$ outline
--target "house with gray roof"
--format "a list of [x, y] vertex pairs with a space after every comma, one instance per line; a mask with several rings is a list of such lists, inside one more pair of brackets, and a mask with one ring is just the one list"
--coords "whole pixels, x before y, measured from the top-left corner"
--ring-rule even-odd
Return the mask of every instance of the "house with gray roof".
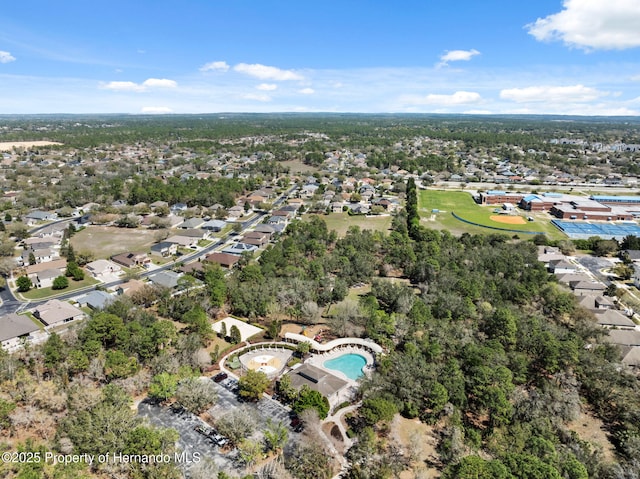
[[209, 220], [204, 223], [200, 226], [201, 228], [209, 231], [218, 232], [222, 230], [226, 225], [226, 222], [221, 220]]
[[150, 249], [152, 255], [160, 256], [165, 257], [171, 256], [176, 254], [178, 245], [176, 243], [172, 243], [165, 241], [152, 245]]
[[204, 220], [202, 218], [198, 217], [194, 217], [185, 220], [179, 226], [180, 229], [190, 229], [199, 228], [204, 224]]
[[41, 330], [28, 316], [11, 313], [8, 315], [0, 318], [0, 344], [4, 350], [11, 352], [21, 347], [23, 342], [30, 342], [34, 337], [34, 333]]
[[58, 217], [57, 213], [53, 212], [49, 212], [37, 210], [31, 212], [23, 217], [28, 221], [29, 225], [39, 221], [49, 221], [57, 219]]
[[349, 386], [348, 382], [324, 370], [309, 364], [303, 364], [287, 374], [291, 381], [291, 386], [298, 390], [304, 386], [306, 386], [310, 389], [318, 392], [327, 398], [330, 402], [340, 394], [340, 392]]
[[257, 250], [259, 248], [256, 246], [238, 242], [228, 247], [223, 249], [222, 252], [231, 254], [240, 255], [246, 252], [252, 252]]
[[64, 274], [58, 269], [53, 269], [48, 269], [39, 272], [35, 274], [35, 278], [31, 278], [34, 284], [38, 288], [45, 288], [53, 286], [53, 281], [58, 277]]
[[102, 310], [107, 306], [114, 301], [114, 297], [104, 291], [94, 290], [85, 295], [78, 299], [78, 304], [82, 307], [88, 307], [94, 310]]
[[153, 284], [171, 289], [177, 287], [179, 278], [183, 275], [181, 273], [177, 273], [173, 271], [168, 270], [164, 270], [150, 276], [149, 275], [149, 279]]
[[608, 335], [604, 337], [604, 340], [610, 343], [619, 345], [624, 346], [636, 347], [640, 346], [640, 331], [635, 330], [623, 329], [608, 329]]
[[593, 310], [598, 325], [608, 328], [629, 329], [635, 329], [635, 324], [632, 320], [616, 310], [612, 309]]

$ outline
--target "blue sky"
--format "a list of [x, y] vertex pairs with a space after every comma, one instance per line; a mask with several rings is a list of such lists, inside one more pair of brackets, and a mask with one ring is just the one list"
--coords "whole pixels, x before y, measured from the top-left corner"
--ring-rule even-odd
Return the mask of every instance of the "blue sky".
[[259, 0], [113, 0], [109, 2], [26, 0], [3, 5], [0, 21], [0, 114], [27, 113], [202, 113], [225, 112], [362, 112], [515, 113], [590, 115], [640, 115], [640, 0], [540, 0], [520, 2], [515, 0], [340, 0]]

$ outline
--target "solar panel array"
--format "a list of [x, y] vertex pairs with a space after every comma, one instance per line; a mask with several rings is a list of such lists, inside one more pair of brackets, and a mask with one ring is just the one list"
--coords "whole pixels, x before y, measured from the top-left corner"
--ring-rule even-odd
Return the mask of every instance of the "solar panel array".
[[551, 220], [554, 225], [570, 236], [575, 235], [582, 235], [606, 237], [622, 237], [630, 235], [636, 236], [640, 236], [640, 226], [634, 223], [600, 223], [578, 222], [555, 220]]

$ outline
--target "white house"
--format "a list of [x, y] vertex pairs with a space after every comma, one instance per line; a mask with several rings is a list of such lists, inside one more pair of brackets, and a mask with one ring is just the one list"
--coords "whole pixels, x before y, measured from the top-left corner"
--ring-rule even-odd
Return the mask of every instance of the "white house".
[[113, 274], [117, 274], [121, 273], [122, 269], [119, 265], [109, 260], [100, 259], [89, 263], [85, 266], [86, 270], [96, 279], [101, 279], [108, 275]]

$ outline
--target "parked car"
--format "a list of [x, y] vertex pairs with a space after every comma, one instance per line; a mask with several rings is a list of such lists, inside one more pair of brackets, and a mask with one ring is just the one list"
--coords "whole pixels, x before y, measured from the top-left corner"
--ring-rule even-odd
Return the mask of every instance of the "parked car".
[[205, 426], [201, 425], [196, 425], [194, 428], [195, 431], [203, 435], [208, 436], [210, 432]]
[[220, 372], [213, 377], [213, 381], [217, 383], [218, 383], [228, 378], [228, 374], [224, 372]]
[[180, 415], [186, 412], [186, 410], [181, 404], [177, 403], [174, 403], [170, 405], [170, 408], [173, 413]]

